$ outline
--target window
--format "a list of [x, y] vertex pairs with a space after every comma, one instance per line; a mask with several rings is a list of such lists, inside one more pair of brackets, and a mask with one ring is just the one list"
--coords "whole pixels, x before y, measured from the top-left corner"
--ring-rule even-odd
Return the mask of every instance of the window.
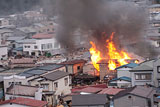
[[68, 84], [68, 78], [66, 78], [64, 79], [65, 85], [66, 87]]
[[58, 82], [55, 82], [54, 85], [55, 90], [57, 90], [58, 86]]
[[59, 48], [59, 43], [57, 42], [54, 43], [54, 48]]
[[41, 84], [41, 87], [45, 90], [49, 90], [49, 84]]
[[77, 66], [77, 70], [80, 70], [80, 66]]
[[160, 80], [158, 80], [158, 86], [160, 86]]
[[151, 80], [151, 73], [144, 73], [142, 74], [138, 73], [140, 74], [135, 74], [135, 79], [138, 80]]
[[160, 66], [157, 66], [157, 72], [160, 73]]
[[38, 46], [34, 46], [34, 49], [38, 49]]
[[46, 49], [46, 48], [45, 44], [42, 44], [41, 47], [42, 49]]

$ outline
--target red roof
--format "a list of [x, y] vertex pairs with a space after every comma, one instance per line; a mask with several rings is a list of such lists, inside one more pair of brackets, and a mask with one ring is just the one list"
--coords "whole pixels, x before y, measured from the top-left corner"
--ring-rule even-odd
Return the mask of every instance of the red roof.
[[106, 88], [104, 89], [100, 92], [97, 94], [102, 94], [115, 95], [119, 93], [121, 91], [125, 89], [115, 88]]
[[40, 34], [36, 34], [31, 37], [34, 39], [49, 39], [55, 36], [53, 35], [55, 34], [51, 34], [39, 33]]
[[34, 107], [43, 107], [48, 104], [47, 103], [46, 101], [42, 101], [33, 99], [25, 98], [18, 97], [18, 98], [10, 100], [5, 100], [7, 101], [0, 102], [0, 106], [1, 105], [9, 103], [19, 104], [22, 105]]
[[71, 89], [72, 92], [76, 92], [85, 88], [90, 87], [102, 88], [106, 88], [108, 86], [105, 84], [99, 84], [95, 85], [85, 86], [75, 87]]

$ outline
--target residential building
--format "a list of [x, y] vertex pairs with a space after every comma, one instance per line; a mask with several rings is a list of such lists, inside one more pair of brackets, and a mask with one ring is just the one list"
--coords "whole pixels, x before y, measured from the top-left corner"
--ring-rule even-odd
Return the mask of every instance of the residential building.
[[113, 99], [114, 103], [114, 107], [154, 107], [154, 95], [156, 92], [152, 87], [142, 86], [136, 86], [131, 88], [130, 88], [122, 91], [118, 93], [118, 94], [113, 97], [114, 101]]
[[123, 76], [118, 78], [113, 78], [113, 79], [109, 81], [108, 85], [109, 87], [113, 87], [126, 88], [131, 87], [131, 79], [132, 78]]
[[37, 35], [33, 35], [32, 37], [34, 41], [33, 42], [23, 43], [23, 50], [26, 54], [31, 55], [38, 56], [44, 54], [46, 53], [44, 52], [46, 52], [59, 49], [61, 48], [60, 44], [58, 43], [53, 34], [35, 34]]
[[17, 98], [16, 98], [4, 101], [0, 102], [0, 106], [3, 107], [47, 107], [47, 102], [45, 101], [43, 101], [32, 99], [19, 97]]
[[0, 56], [0, 60], [6, 60], [8, 57], [8, 49], [6, 45], [0, 45], [0, 51], [1, 49]]
[[9, 20], [6, 18], [0, 18], [0, 26], [5, 26], [9, 25]]
[[13, 99], [13, 98], [17, 97], [30, 98], [31, 99], [42, 100], [42, 88], [34, 87], [36, 86], [23, 85], [15, 84], [11, 84], [9, 88], [8, 87], [5, 93], [5, 100]]
[[86, 62], [85, 60], [69, 60], [71, 61], [66, 61], [61, 63], [61, 64], [66, 66], [66, 70], [68, 71], [65, 71], [71, 74], [77, 74], [78, 72], [82, 72], [83, 68], [83, 67]]
[[12, 76], [7, 76], [3, 77], [4, 85], [4, 89], [5, 93], [7, 89], [8, 88], [13, 84], [17, 84], [21, 85], [21, 84], [25, 85], [29, 85], [28, 84], [27, 80], [25, 76], [11, 75]]
[[140, 64], [139, 65], [139, 66], [134, 67], [131, 71], [130, 69], [131, 75], [132, 87], [136, 85], [144, 85], [148, 84], [153, 85], [153, 64], [154, 60], [148, 60], [150, 61], [146, 61]]
[[153, 74], [153, 85], [157, 87], [159, 87], [160, 85], [160, 59], [158, 59], [154, 61]]
[[[39, 86], [43, 88], [43, 91], [47, 100], [47, 101], [49, 104], [50, 105], [55, 105], [55, 104], [59, 99], [62, 96], [70, 93], [71, 91], [70, 80], [71, 82], [70, 78], [71, 79], [68, 73], [64, 72], [65, 71], [61, 71], [57, 70], [59, 71], [55, 71], [44, 75], [31, 80], [30, 81], [31, 85], [34, 86]], [[55, 96], [55, 97], [54, 99], [53, 92]], [[50, 94], [48, 94], [48, 92], [52, 93]], [[46, 92], [47, 94], [45, 94]]]
[[31, 68], [36, 66], [36, 60], [33, 58], [22, 58], [20, 59], [10, 59], [8, 63], [9, 67], [12, 68]]
[[126, 76], [124, 77], [129, 77], [130, 79], [131, 75], [129, 71], [133, 69], [132, 68], [136, 67], [137, 66], [139, 65], [135, 63], [128, 63], [130, 64], [123, 65], [119, 67], [116, 68], [117, 74], [117, 78], [123, 77]]
[[99, 94], [104, 94], [108, 96], [109, 96], [110, 99], [114, 98], [112, 97], [114, 96], [120, 92], [124, 90], [125, 89], [119, 88], [104, 88], [103, 90], [98, 93]]
[[105, 107], [109, 107], [109, 102], [106, 95], [96, 94], [91, 94], [89, 95], [74, 95], [72, 99], [72, 107], [82, 107], [86, 106], [87, 107], [94, 106], [99, 107], [97, 106]]

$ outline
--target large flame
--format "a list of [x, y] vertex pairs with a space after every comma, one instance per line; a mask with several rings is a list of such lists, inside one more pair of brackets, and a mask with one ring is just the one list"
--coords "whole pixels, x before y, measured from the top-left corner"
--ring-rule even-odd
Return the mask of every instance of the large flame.
[[110, 38], [106, 40], [106, 45], [105, 45], [107, 52], [106, 54], [105, 52], [105, 56], [102, 56], [102, 52], [99, 50], [97, 48], [94, 42], [90, 41], [90, 43], [92, 46], [90, 49], [92, 63], [98, 72], [99, 70], [100, 72], [99, 64], [97, 64], [100, 60], [105, 59], [107, 58], [108, 60], [108, 66], [109, 70], [113, 70], [117, 67], [122, 65], [127, 64], [126, 58], [127, 59], [131, 59], [131, 57], [127, 54], [128, 53], [122, 50], [121, 51], [117, 50], [114, 43], [113, 44], [113, 40], [114, 32], [113, 32], [110, 37]]

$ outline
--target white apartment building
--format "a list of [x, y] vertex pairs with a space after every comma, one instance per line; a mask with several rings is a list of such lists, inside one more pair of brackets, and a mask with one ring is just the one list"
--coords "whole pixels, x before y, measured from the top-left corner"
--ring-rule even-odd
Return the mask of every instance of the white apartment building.
[[44, 52], [50, 51], [58, 49], [60, 49], [61, 46], [60, 45], [55, 38], [45, 37], [47, 38], [42, 37], [38, 37], [38, 38], [31, 39], [32, 41], [33, 42], [29, 42], [29, 41], [23, 44], [23, 52], [29, 55], [33, 55], [38, 56], [42, 54], [44, 54]]

